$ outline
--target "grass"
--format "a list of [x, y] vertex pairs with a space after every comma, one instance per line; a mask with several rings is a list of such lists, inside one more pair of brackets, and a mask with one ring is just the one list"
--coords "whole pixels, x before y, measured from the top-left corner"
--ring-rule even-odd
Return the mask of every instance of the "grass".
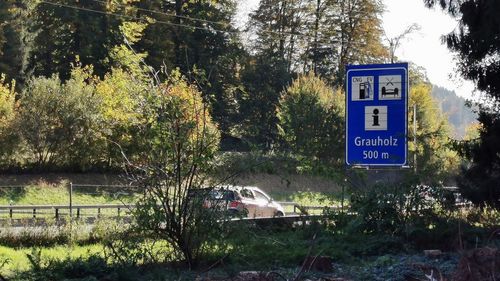
[[[295, 192], [272, 192], [271, 197], [277, 201], [291, 201], [303, 206], [340, 206], [342, 195], [336, 192], [325, 192], [303, 191], [297, 191]], [[347, 202], [347, 197], [344, 201]]]
[[31, 265], [27, 255], [36, 251], [41, 250], [42, 258], [47, 261], [50, 260], [57, 260], [61, 261], [68, 258], [73, 259], [90, 257], [88, 256], [102, 254], [103, 246], [99, 244], [95, 244], [91, 245], [86, 245], [82, 246], [76, 245], [64, 245], [49, 247], [37, 247], [15, 248], [0, 246], [0, 261], [7, 259], [7, 263], [1, 269], [1, 273], [6, 276], [10, 276], [17, 272], [29, 270]]
[[[0, 188], [0, 205], [69, 205], [70, 199], [70, 192], [67, 183], [64, 181], [56, 185], [48, 184], [43, 182], [22, 187], [18, 186]], [[110, 204], [128, 204], [136, 202], [139, 195], [128, 190], [123, 190], [118, 188], [84, 187], [74, 186], [72, 194], [72, 205], [79, 205]], [[97, 216], [97, 210], [81, 210], [81, 216]], [[33, 217], [29, 209], [24, 215], [21, 211], [17, 211], [14, 217], [18, 218]], [[38, 210], [37, 218], [45, 214], [49, 216], [54, 216], [54, 210]], [[103, 209], [101, 215], [117, 215], [117, 210]], [[4, 211], [0, 216], [5, 218], [8, 217], [8, 211]], [[68, 215], [68, 210], [61, 210], [60, 215]]]
[[[301, 206], [330, 207], [334, 206], [339, 207], [342, 205], [342, 194], [337, 192], [326, 192], [304, 191], [297, 191], [293, 192], [271, 192], [270, 196], [277, 201], [294, 202]], [[308, 214], [321, 214], [324, 210], [319, 209], [317, 210], [308, 210]], [[289, 213], [293, 212], [293, 208], [285, 205], [285, 212]], [[349, 202], [347, 195], [344, 200], [344, 206], [348, 206]]]
[[[0, 188], [0, 205], [38, 205], [65, 204], [69, 204], [70, 193], [67, 184], [63, 183], [56, 185], [51, 185], [43, 183], [35, 185], [30, 185], [23, 187], [6, 187]], [[105, 190], [93, 188], [74, 187], [72, 196], [73, 204], [95, 204], [114, 203], [118, 204], [124, 202], [132, 202], [137, 198], [136, 194], [125, 193], [118, 190]]]

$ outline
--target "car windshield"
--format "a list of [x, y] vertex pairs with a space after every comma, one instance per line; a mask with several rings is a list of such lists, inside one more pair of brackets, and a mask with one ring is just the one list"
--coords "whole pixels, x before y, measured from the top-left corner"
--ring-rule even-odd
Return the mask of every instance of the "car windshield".
[[254, 193], [257, 200], [262, 200], [269, 201], [270, 199], [269, 197], [265, 195], [261, 192], [256, 190], [254, 190]]

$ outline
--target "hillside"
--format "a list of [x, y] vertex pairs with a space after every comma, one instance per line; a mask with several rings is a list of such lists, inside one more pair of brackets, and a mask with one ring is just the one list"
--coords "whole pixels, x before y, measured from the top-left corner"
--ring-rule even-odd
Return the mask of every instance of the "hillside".
[[438, 103], [440, 108], [447, 116], [449, 122], [453, 129], [454, 137], [458, 139], [463, 139], [466, 133], [466, 129], [473, 123], [477, 122], [477, 115], [474, 111], [474, 108], [471, 108], [466, 105], [466, 99], [458, 96], [455, 92], [442, 87], [436, 86], [434, 84], [432, 91], [432, 95]]

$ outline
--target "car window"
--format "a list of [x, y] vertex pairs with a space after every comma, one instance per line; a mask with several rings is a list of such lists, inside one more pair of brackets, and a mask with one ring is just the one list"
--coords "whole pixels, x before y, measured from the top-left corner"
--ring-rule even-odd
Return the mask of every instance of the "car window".
[[229, 190], [214, 190], [210, 192], [210, 198], [213, 200], [226, 200], [231, 201], [235, 200], [235, 196], [233, 191]]
[[255, 198], [258, 200], [263, 200], [268, 201], [271, 199], [265, 195], [261, 192], [254, 190]]
[[250, 190], [246, 189], [242, 189], [240, 192], [240, 195], [245, 198], [255, 199], [254, 198], [254, 196]]
[[223, 197], [224, 200], [233, 201], [235, 200], [235, 195], [233, 191], [225, 191]]

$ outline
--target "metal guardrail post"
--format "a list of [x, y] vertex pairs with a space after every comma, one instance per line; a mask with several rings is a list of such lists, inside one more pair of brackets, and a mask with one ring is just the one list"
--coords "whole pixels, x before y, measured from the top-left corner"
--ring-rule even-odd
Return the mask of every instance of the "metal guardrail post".
[[73, 203], [72, 201], [73, 185], [71, 181], [69, 184], [69, 210], [70, 218], [72, 218], [72, 207]]

